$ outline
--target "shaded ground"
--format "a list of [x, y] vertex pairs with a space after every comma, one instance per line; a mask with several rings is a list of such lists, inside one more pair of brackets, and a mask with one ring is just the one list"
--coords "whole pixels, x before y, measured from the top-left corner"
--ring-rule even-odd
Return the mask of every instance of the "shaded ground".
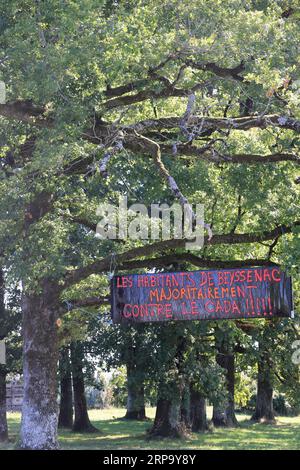
[[[247, 415], [238, 415], [240, 427], [232, 430], [216, 429], [212, 433], [200, 434], [193, 433], [187, 440], [173, 440], [169, 439], [150, 441], [146, 440], [146, 431], [151, 425], [151, 421], [143, 422], [133, 422], [122, 420], [126, 410], [118, 409], [110, 409], [108, 410], [93, 410], [89, 412], [92, 423], [102, 432], [98, 434], [88, 434], [82, 435], [68, 431], [60, 431], [59, 436], [60, 445], [62, 449], [149, 449], [209, 449], [213, 450], [222, 449], [266, 449], [270, 450], [293, 449], [300, 449], [300, 416], [296, 418], [278, 418], [278, 425], [251, 424]], [[13, 449], [17, 438], [20, 420], [20, 414], [12, 412], [9, 416], [9, 423], [11, 442], [7, 445], [0, 445], [0, 450]], [[154, 415], [154, 409], [148, 409], [147, 414], [151, 419]]]

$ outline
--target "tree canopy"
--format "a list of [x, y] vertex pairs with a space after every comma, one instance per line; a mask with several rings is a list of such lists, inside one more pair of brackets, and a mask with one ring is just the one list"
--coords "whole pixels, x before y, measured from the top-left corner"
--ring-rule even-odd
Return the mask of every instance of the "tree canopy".
[[[109, 274], [113, 271], [170, 270], [182, 265], [186, 269], [277, 264], [294, 276], [296, 312], [299, 305], [299, 155], [300, 133], [299, 29], [300, 11], [296, 1], [246, 0], [207, 1], [149, 0], [89, 0], [71, 1], [14, 0], [2, 2], [0, 9], [0, 78], [6, 85], [6, 102], [0, 105], [0, 124], [1, 264], [8, 286], [22, 286], [23, 308], [31, 312], [25, 319], [48, 325], [53, 346], [53, 394], [58, 331], [62, 340], [89, 338], [89, 328], [99, 321], [98, 312], [108, 311]], [[158, 370], [161, 359], [145, 360], [144, 380], [155, 377], [157, 385], [176, 382], [182, 397], [181, 378], [188, 377], [196, 362], [202, 371], [194, 388], [206, 395], [216, 381], [222, 384], [220, 367], [213, 362], [215, 347], [229, 354], [238, 343], [249, 349], [249, 361], [258, 356], [257, 343], [275, 342], [277, 355], [273, 369], [279, 388], [291, 382], [298, 369], [283, 356], [299, 333], [287, 320], [277, 321], [270, 334], [267, 320], [254, 320], [250, 331], [245, 321], [230, 322], [229, 327], [211, 322], [205, 325], [171, 326], [169, 333], [164, 326], [141, 333], [146, 344], [164, 357], [163, 368]], [[205, 240], [203, 249], [185, 250], [185, 239], [155, 240], [101, 240], [95, 236], [98, 206], [102, 203], [118, 204], [120, 195], [127, 196], [129, 203], [204, 204]], [[137, 332], [116, 330], [101, 343], [96, 333], [95, 348], [112, 359], [111, 347], [115, 348], [115, 367], [126, 363], [123, 346], [138, 340]], [[32, 328], [24, 333], [25, 349], [29, 354], [25, 372], [32, 367], [29, 344]], [[194, 345], [202, 335], [208, 335], [208, 344], [199, 351]], [[23, 446], [35, 446], [24, 435], [29, 432], [25, 420], [23, 425]], [[34, 410], [36, 398], [28, 392], [26, 400]], [[183, 358], [176, 357], [183, 337]], [[87, 320], [80, 308], [87, 308], [92, 318]], [[40, 343], [36, 349], [44, 357], [45, 351]], [[35, 311], [45, 307], [45, 316]], [[117, 337], [125, 334], [124, 344]], [[225, 340], [218, 343], [218, 333]]]

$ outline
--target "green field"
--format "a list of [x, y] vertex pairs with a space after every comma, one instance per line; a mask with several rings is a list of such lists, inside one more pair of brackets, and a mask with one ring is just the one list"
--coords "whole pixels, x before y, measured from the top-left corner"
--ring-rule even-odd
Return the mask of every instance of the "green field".
[[[90, 410], [90, 417], [93, 423], [100, 430], [99, 434], [88, 434], [82, 435], [66, 431], [60, 431], [59, 438], [61, 449], [110, 449], [114, 450], [131, 449], [209, 449], [213, 450], [224, 449], [234, 449], [243, 450], [262, 449], [273, 450], [300, 449], [300, 418], [280, 417], [276, 425], [250, 424], [248, 415], [238, 415], [240, 425], [239, 429], [216, 429], [212, 432], [201, 434], [194, 433], [186, 440], [171, 440], [171, 439], [148, 441], [146, 437], [146, 430], [151, 425], [151, 421], [143, 422], [130, 422], [121, 419], [125, 411], [121, 409], [109, 409], [105, 410]], [[20, 420], [20, 413], [9, 413], [9, 425], [11, 442], [7, 445], [0, 445], [1, 450], [14, 448], [17, 437]], [[154, 415], [154, 409], [148, 409], [147, 414], [151, 419]]]

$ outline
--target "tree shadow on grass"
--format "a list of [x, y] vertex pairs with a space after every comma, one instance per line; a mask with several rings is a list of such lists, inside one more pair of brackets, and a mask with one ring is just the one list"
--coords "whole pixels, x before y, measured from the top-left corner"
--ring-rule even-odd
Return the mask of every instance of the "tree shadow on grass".
[[121, 419], [94, 421], [92, 424], [102, 431], [100, 435], [88, 434], [82, 435], [68, 431], [61, 433], [59, 441], [63, 449], [73, 448], [115, 449], [164, 449], [168, 448], [173, 449], [188, 448], [188, 442], [193, 442], [188, 439], [168, 439], [149, 441], [147, 432], [153, 420], [141, 421], [135, 421], [125, 420]]
[[[105, 449], [109, 450], [142, 449], [209, 449], [213, 450], [220, 449], [239, 449], [251, 450], [256, 449], [260, 450], [267, 449], [300, 449], [300, 418], [278, 418], [277, 425], [269, 425], [252, 422], [246, 417], [239, 417], [240, 427], [236, 429], [228, 429], [216, 428], [212, 433], [192, 433], [188, 439], [164, 439], [147, 441], [147, 431], [151, 425], [153, 420], [145, 421], [133, 421], [120, 418], [111, 419], [91, 420], [94, 426], [99, 429], [99, 434], [84, 433], [86, 434], [75, 433], [69, 430], [59, 430], [59, 441], [62, 449]], [[18, 437], [19, 424], [20, 416], [9, 416], [10, 439], [15, 442]], [[0, 445], [0, 449], [14, 449], [14, 443]]]
[[256, 423], [251, 422], [249, 419], [241, 420], [239, 429], [216, 429], [211, 433], [192, 433], [187, 439], [167, 439], [153, 440], [149, 441], [147, 437], [147, 431], [149, 428], [149, 422], [118, 419], [95, 421], [93, 423], [97, 428], [101, 430], [101, 434], [96, 436], [92, 434], [81, 435], [70, 432], [64, 433], [60, 437], [60, 441], [62, 448], [69, 448], [78, 449], [82, 448], [107, 449], [207, 449], [243, 449], [247, 450], [256, 449], [300, 449], [300, 425], [295, 425], [292, 423], [279, 423], [274, 426]]

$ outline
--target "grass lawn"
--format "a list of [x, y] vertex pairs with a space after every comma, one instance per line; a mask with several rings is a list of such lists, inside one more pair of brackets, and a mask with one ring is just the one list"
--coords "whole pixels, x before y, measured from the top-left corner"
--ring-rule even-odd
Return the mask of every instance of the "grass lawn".
[[[247, 415], [238, 415], [240, 427], [236, 429], [216, 429], [212, 432], [203, 434], [194, 433], [186, 440], [174, 440], [168, 439], [147, 441], [145, 433], [151, 422], [133, 422], [122, 420], [125, 410], [119, 409], [108, 409], [106, 410], [91, 410], [89, 414], [92, 422], [100, 430], [99, 434], [86, 434], [82, 435], [68, 431], [60, 431], [59, 436], [60, 445], [62, 449], [110, 449], [114, 450], [131, 449], [209, 449], [213, 450], [222, 449], [265, 449], [269, 450], [300, 449], [300, 416], [296, 418], [279, 417], [277, 425], [251, 424]], [[11, 442], [7, 445], [0, 445], [0, 450], [13, 449], [17, 438], [20, 420], [20, 413], [9, 413], [9, 425]], [[155, 409], [147, 409], [148, 418], [153, 418]]]

